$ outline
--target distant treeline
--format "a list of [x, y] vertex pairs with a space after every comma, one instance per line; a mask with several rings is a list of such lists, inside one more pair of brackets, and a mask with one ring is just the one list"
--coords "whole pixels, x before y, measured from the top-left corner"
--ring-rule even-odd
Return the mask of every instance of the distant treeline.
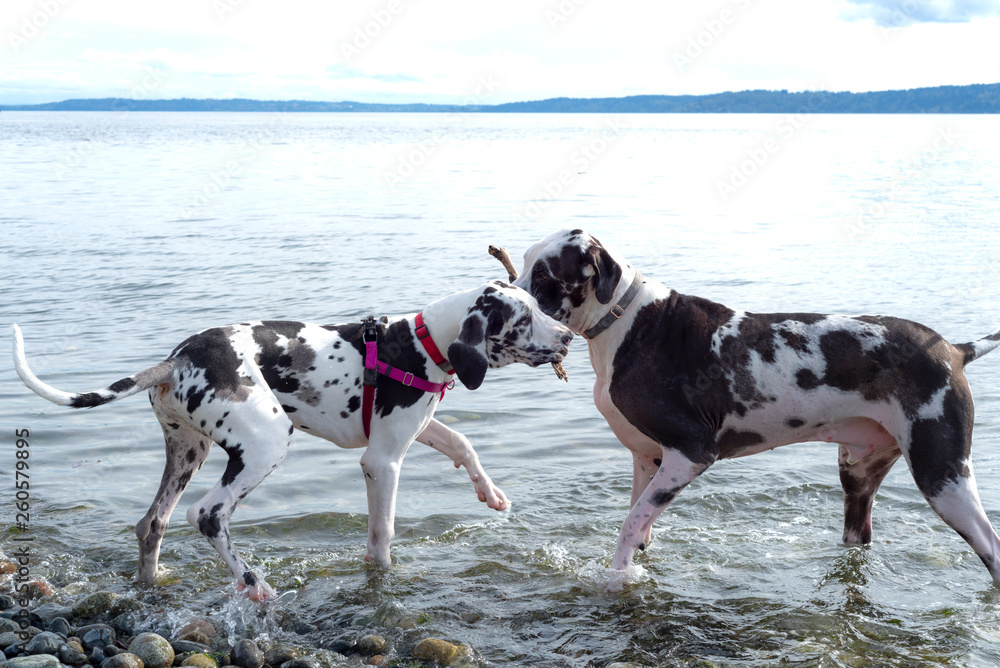
[[944, 113], [1000, 113], [1000, 83], [860, 93], [815, 91], [798, 92], [758, 90], [702, 95], [650, 95], [609, 98], [561, 98], [491, 105], [385, 104], [351, 102], [291, 101], [268, 101], [244, 99], [188, 99], [154, 100], [110, 98], [69, 100], [45, 104], [0, 106], [0, 110], [57, 111], [161, 111], [184, 112], [420, 112], [453, 113], [892, 113]]

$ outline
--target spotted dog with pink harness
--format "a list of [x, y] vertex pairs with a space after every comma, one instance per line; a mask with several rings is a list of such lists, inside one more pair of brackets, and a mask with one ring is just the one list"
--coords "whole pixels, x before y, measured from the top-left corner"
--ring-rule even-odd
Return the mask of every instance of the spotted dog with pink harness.
[[249, 567], [230, 540], [229, 521], [238, 504], [284, 460], [295, 428], [347, 448], [366, 448], [360, 461], [367, 489], [369, 518], [366, 561], [389, 566], [399, 468], [410, 443], [416, 440], [439, 451], [467, 470], [480, 501], [497, 510], [507, 509], [509, 501], [487, 475], [467, 438], [433, 418], [434, 410], [456, 376], [469, 390], [480, 387], [487, 370], [517, 362], [535, 366], [563, 360], [573, 333], [541, 312], [529, 293], [497, 280], [435, 301], [418, 314], [335, 326], [283, 321], [247, 322], [205, 330], [182, 342], [165, 361], [95, 392], [72, 394], [54, 388], [39, 380], [27, 366], [21, 330], [14, 325], [14, 357], [17, 373], [31, 390], [54, 403], [78, 408], [99, 406], [146, 390], [166, 440], [166, 467], [152, 506], [135, 527], [139, 548], [138, 580], [149, 585], [156, 579], [161, 541], [176, 503], [215, 442], [229, 457], [222, 479], [187, 512], [187, 520], [205, 536], [231, 569], [238, 588], [255, 601], [274, 595], [260, 574]]
[[952, 344], [924, 325], [890, 316], [843, 316], [808, 313], [751, 313], [672, 290], [643, 275], [624, 258], [581, 230], [565, 230], [549, 236], [526, 251], [524, 269], [514, 284], [531, 291], [541, 309], [586, 338], [596, 378], [593, 400], [616, 436], [633, 454], [632, 504], [619, 534], [611, 568], [627, 570], [635, 552], [649, 545], [653, 523], [689, 483], [720, 459], [741, 457], [800, 442], [823, 441], [838, 445], [840, 478], [844, 493], [844, 543], [871, 543], [874, 496], [889, 469], [902, 456], [922, 494], [939, 516], [967, 541], [1000, 586], [1000, 540], [981, 506], [970, 456], [974, 415], [972, 396], [963, 368], [1000, 345], [1000, 330], [973, 343]]

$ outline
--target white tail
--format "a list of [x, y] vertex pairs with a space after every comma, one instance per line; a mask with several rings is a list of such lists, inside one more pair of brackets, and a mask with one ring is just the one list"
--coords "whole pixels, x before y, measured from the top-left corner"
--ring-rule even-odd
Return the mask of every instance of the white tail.
[[106, 388], [94, 392], [82, 393], [70, 393], [59, 390], [41, 381], [30, 369], [26, 360], [22, 333], [18, 325], [14, 324], [13, 357], [16, 372], [27, 387], [40, 396], [58, 405], [76, 407], [93, 407], [135, 394], [170, 380], [178, 361], [174, 358], [168, 359], [150, 368], [116, 382]]

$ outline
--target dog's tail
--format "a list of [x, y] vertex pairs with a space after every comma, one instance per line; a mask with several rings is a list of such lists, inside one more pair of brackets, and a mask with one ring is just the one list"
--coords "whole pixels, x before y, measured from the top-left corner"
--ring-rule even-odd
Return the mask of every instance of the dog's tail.
[[56, 404], [75, 408], [94, 407], [133, 395], [169, 380], [178, 362], [175, 358], [168, 359], [150, 368], [120, 380], [103, 389], [93, 392], [75, 394], [59, 390], [41, 381], [29, 368], [25, 357], [23, 337], [20, 328], [14, 323], [13, 328], [14, 337], [13, 353], [16, 372], [27, 387], [40, 396]]
[[987, 354], [1000, 346], [1000, 329], [991, 334], [976, 341], [967, 343], [959, 344], [955, 346], [964, 356], [963, 366]]

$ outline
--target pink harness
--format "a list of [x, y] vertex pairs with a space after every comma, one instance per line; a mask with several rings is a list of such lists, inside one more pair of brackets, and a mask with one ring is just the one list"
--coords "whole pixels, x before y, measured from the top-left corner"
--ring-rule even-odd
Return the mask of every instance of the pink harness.
[[[425, 392], [440, 393], [443, 401], [445, 391], [454, 387], [454, 380], [447, 383], [435, 383], [401, 370], [377, 359], [378, 349], [376, 324], [374, 316], [370, 316], [363, 321], [364, 330], [363, 337], [365, 348], [365, 369], [363, 381], [363, 397], [362, 414], [365, 437], [369, 437], [377, 374], [382, 374], [405, 385]], [[423, 322], [422, 312], [416, 316], [415, 322], [417, 337], [433, 361], [447, 373], [453, 374], [454, 370], [440, 352], [430, 337], [428, 329]]]

